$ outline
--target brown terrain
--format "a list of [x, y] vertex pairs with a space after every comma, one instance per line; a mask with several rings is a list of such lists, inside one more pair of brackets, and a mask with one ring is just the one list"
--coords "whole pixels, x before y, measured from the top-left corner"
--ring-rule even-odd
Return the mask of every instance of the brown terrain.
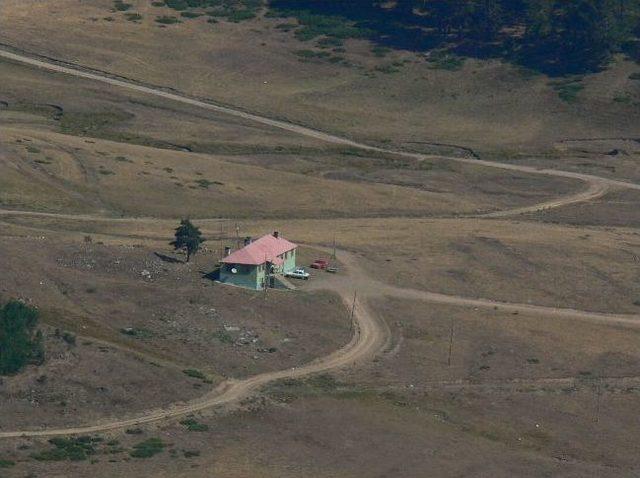
[[[578, 103], [561, 102], [544, 75], [532, 76], [496, 61], [468, 60], [460, 72], [429, 69], [414, 52], [393, 51], [392, 59], [405, 61], [400, 75], [371, 74], [380, 63], [363, 40], [348, 40], [345, 54], [358, 68], [297, 60], [298, 43], [271, 18], [209, 24], [202, 18], [162, 27], [152, 19], [160, 9], [143, 0], [131, 2], [143, 19], [129, 22], [107, 0], [43, 2], [7, 0], [0, 5], [0, 243], [0, 299], [18, 298], [39, 308], [47, 361], [0, 379], [0, 476], [191, 477], [421, 477], [425, 476], [634, 477], [640, 473], [637, 451], [640, 409], [640, 277], [638, 109], [611, 99], [615, 92], [639, 93], [628, 75], [639, 67], [620, 58], [607, 70], [587, 77]], [[322, 257], [336, 262], [338, 274], [316, 271], [293, 291], [251, 291], [218, 284], [210, 277], [226, 245], [275, 230], [301, 245], [300, 264]], [[168, 245], [180, 218], [189, 216], [208, 240], [189, 264]], [[70, 443], [90, 450], [81, 460], [51, 452]], [[146, 440], [160, 440], [160, 450], [145, 459], [134, 452]]]

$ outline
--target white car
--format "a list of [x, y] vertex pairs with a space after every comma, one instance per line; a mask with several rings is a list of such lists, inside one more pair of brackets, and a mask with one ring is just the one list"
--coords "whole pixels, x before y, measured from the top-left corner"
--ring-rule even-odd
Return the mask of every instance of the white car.
[[287, 277], [299, 279], [308, 280], [310, 276], [311, 275], [302, 268], [299, 268], [291, 272], [285, 273], [285, 277]]

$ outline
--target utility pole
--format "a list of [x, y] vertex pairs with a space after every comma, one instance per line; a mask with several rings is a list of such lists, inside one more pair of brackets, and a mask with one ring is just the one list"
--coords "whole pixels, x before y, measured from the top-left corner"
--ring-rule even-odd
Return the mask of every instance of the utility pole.
[[351, 331], [353, 331], [355, 327], [355, 321], [354, 321], [356, 305], [357, 295], [357, 289], [354, 293], [353, 301], [350, 314], [350, 327]]
[[333, 240], [333, 252], [332, 257], [335, 261], [336, 259], [336, 237], [334, 233]]
[[602, 386], [601, 379], [598, 379], [597, 385], [596, 388], [596, 407], [595, 411], [594, 422], [598, 423], [599, 419], [601, 404]]
[[449, 347], [448, 354], [448, 358], [447, 363], [450, 368], [451, 365], [452, 351], [453, 347], [454, 337], [454, 322], [453, 318], [451, 319], [450, 328]]

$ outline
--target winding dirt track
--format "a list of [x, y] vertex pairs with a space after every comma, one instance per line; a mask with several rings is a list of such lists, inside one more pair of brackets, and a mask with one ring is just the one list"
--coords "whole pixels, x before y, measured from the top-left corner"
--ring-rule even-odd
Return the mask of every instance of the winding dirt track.
[[[339, 294], [349, 310], [353, 307], [353, 321], [354, 333], [350, 343], [330, 355], [297, 368], [261, 374], [241, 380], [227, 380], [211, 392], [196, 400], [150, 411], [140, 416], [122, 420], [105, 420], [96, 424], [76, 427], [0, 432], [0, 438], [25, 437], [47, 437], [59, 435], [89, 434], [137, 426], [173, 418], [238, 401], [259, 388], [273, 381], [286, 378], [298, 378], [311, 374], [344, 367], [369, 359], [382, 350], [389, 340], [389, 332], [384, 322], [367, 308], [366, 302], [369, 297], [391, 296], [459, 306], [496, 309], [551, 317], [581, 319], [627, 326], [640, 326], [640, 316], [608, 314], [522, 304], [505, 303], [483, 299], [474, 299], [409, 289], [404, 289], [381, 283], [371, 278], [360, 269], [355, 257], [341, 250], [340, 258], [350, 272], [325, 286]], [[21, 55], [0, 49], [0, 57], [42, 68], [117, 86], [216, 111], [325, 141], [371, 151], [397, 154], [419, 160], [423, 160], [434, 156], [375, 147], [294, 124], [268, 118], [185, 96], [111, 77]], [[486, 214], [479, 217], [498, 217], [542, 210], [593, 199], [604, 194], [609, 187], [640, 189], [640, 185], [584, 174], [473, 159], [446, 157], [444, 159], [471, 164], [529, 173], [578, 179], [587, 183], [589, 187], [583, 192], [532, 206]], [[0, 210], [2, 215], [23, 215], [83, 220], [124, 221], [133, 222], [142, 218], [107, 218], [103, 216], [57, 214]], [[355, 303], [353, 294], [357, 289], [360, 301]]]
[[530, 206], [475, 215], [471, 217], [486, 218], [499, 218], [529, 213], [539, 212], [561, 207], [573, 204], [590, 201], [604, 196], [611, 188], [607, 183], [597, 180], [590, 180], [586, 189], [577, 193]]
[[[339, 251], [339, 259], [346, 267], [347, 273], [336, 277], [321, 286], [339, 294], [348, 310], [353, 309], [353, 337], [349, 343], [334, 353], [299, 367], [256, 375], [242, 380], [227, 380], [201, 398], [185, 403], [176, 403], [162, 409], [156, 409], [135, 417], [118, 420], [108, 419], [91, 425], [74, 427], [0, 432], [0, 438], [33, 437], [47, 437], [65, 435], [90, 434], [138, 426], [175, 418], [212, 408], [237, 402], [268, 383], [285, 378], [299, 378], [312, 374], [347, 367], [370, 359], [386, 347], [390, 340], [390, 333], [384, 321], [369, 310], [366, 304], [368, 298], [388, 296], [452, 305], [515, 312], [525, 312], [529, 315], [586, 320], [617, 325], [640, 327], [640, 316], [597, 313], [567, 309], [501, 302], [482, 299], [472, 299], [417, 290], [397, 288], [372, 279], [360, 268], [356, 257], [344, 251]], [[356, 291], [360, 300], [356, 302], [353, 295]]]
[[[285, 121], [270, 118], [227, 106], [218, 105], [208, 100], [193, 98], [186, 95], [167, 91], [159, 87], [149, 86], [110, 76], [106, 73], [97, 73], [79, 65], [64, 64], [51, 60], [39, 59], [11, 52], [0, 48], [0, 56], [10, 60], [48, 70], [95, 81], [155, 96], [241, 118], [329, 143], [348, 146], [369, 151], [395, 154], [421, 161], [430, 158], [439, 158], [462, 163], [534, 174], [576, 179], [591, 184], [597, 183], [603, 185], [631, 189], [640, 190], [640, 184], [600, 177], [582, 173], [535, 167], [476, 159], [420, 154], [373, 146], [335, 135]], [[548, 205], [547, 207], [559, 207], [556, 205]]]
[[31, 437], [47, 437], [64, 435], [89, 434], [137, 426], [174, 418], [238, 401], [259, 388], [273, 381], [286, 378], [299, 378], [312, 374], [353, 365], [358, 362], [369, 359], [382, 349], [387, 342], [389, 335], [387, 327], [382, 320], [371, 313], [364, 304], [353, 302], [354, 296], [347, 293], [345, 289], [338, 291], [349, 310], [353, 310], [353, 323], [354, 333], [350, 343], [332, 354], [302, 366], [285, 370], [260, 374], [241, 380], [230, 379], [225, 381], [214, 390], [200, 398], [183, 404], [174, 404], [166, 408], [153, 410], [133, 418], [121, 420], [105, 420], [96, 424], [76, 427], [0, 432], [0, 438]]

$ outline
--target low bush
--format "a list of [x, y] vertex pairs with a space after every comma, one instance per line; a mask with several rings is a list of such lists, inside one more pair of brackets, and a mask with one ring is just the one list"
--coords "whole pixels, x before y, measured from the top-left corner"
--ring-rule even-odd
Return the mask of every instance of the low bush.
[[125, 11], [129, 10], [132, 6], [132, 4], [126, 3], [122, 0], [115, 0], [114, 3], [114, 8], [118, 11]]
[[199, 379], [205, 382], [206, 383], [211, 383], [211, 381], [204, 373], [199, 370], [195, 369], [186, 369], [182, 372], [186, 375], [190, 377]]
[[550, 84], [557, 93], [560, 99], [568, 103], [573, 103], [577, 101], [579, 92], [584, 89], [584, 85], [581, 84], [579, 79], [567, 79], [551, 82]]
[[430, 68], [434, 69], [438, 69], [450, 71], [456, 71], [462, 68], [464, 64], [465, 59], [451, 53], [443, 52], [434, 52], [430, 57], [428, 61]]
[[377, 57], [384, 57], [391, 52], [391, 49], [386, 47], [376, 46], [370, 51]]
[[393, 65], [382, 65], [375, 67], [375, 71], [386, 74], [391, 74], [400, 72], [400, 69]]
[[100, 438], [85, 437], [69, 438], [61, 438], [57, 437], [49, 440], [49, 442], [53, 447], [49, 449], [29, 455], [36, 460], [41, 461], [84, 461], [90, 456], [96, 453], [95, 443], [102, 441]]
[[188, 11], [184, 11], [179, 15], [184, 18], [197, 18], [203, 15], [203, 14], [195, 12]]
[[141, 21], [143, 17], [138, 13], [125, 13], [125, 17], [128, 21], [137, 22]]
[[180, 23], [179, 19], [175, 17], [163, 15], [164, 16], [160, 16], [155, 19], [156, 22], [162, 24], [175, 24]]
[[188, 431], [197, 432], [201, 432], [208, 431], [209, 428], [208, 425], [200, 423], [193, 418], [188, 418], [179, 422], [186, 427]]
[[160, 453], [163, 452], [167, 445], [159, 438], [150, 438], [133, 446], [133, 450], [130, 452], [130, 456], [134, 458], [148, 458]]

